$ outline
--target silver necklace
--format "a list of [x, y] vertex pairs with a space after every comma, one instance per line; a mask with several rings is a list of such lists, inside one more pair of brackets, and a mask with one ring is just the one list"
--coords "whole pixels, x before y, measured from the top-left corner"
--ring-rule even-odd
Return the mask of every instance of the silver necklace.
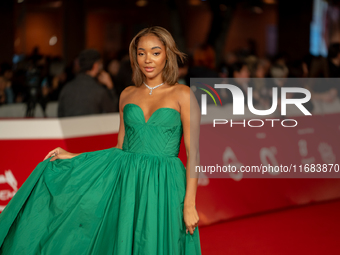
[[145, 82], [143, 82], [146, 87], [150, 89], [149, 95], [151, 95], [153, 90], [154, 89], [164, 84], [164, 82], [156, 86], [152, 87], [148, 86]]

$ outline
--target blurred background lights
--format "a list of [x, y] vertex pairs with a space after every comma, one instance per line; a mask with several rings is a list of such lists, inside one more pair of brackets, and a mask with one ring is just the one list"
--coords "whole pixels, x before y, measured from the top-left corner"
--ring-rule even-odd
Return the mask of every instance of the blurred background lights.
[[62, 6], [62, 1], [54, 1], [56, 2], [51, 2], [49, 5], [49, 7], [54, 8], [58, 8]]
[[189, 0], [189, 4], [195, 6], [196, 6], [201, 4], [201, 1], [199, 0]]
[[266, 4], [276, 4], [277, 3], [276, 0], [264, 0], [262, 1]]
[[258, 6], [254, 6], [252, 9], [253, 12], [259, 14], [263, 13], [263, 12], [262, 8]]
[[18, 39], [15, 39], [14, 45], [17, 46], [21, 45], [20, 44], [20, 38], [16, 38]]
[[220, 4], [220, 6], [219, 7], [221, 11], [226, 11], [228, 9], [226, 5], [224, 4]]
[[19, 0], [16, 2], [20, 3], [24, 2], [24, 0]]
[[57, 42], [57, 37], [56, 36], [52, 36], [49, 41], [49, 45], [52, 46], [56, 44]]
[[148, 1], [144, 0], [137, 0], [136, 3], [137, 6], [139, 7], [143, 7], [147, 5], [148, 3]]

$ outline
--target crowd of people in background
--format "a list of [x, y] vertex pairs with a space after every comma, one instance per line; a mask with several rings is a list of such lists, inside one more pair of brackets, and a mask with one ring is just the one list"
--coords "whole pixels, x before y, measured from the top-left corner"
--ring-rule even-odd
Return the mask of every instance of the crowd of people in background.
[[[254, 105], [259, 105], [264, 109], [269, 109], [272, 101], [272, 87], [289, 86], [289, 82], [285, 82], [285, 78], [323, 78], [329, 77], [340, 78], [340, 43], [334, 43], [329, 46], [327, 57], [307, 55], [303, 59], [290, 61], [290, 57], [283, 53], [278, 54], [273, 57], [259, 57], [256, 53], [256, 49], [251, 47], [226, 53], [220, 63], [216, 65], [216, 54], [210, 45], [201, 45], [190, 55], [185, 63], [179, 63], [179, 77], [178, 82], [190, 86], [190, 78], [224, 78], [236, 85], [247, 94], [247, 87], [253, 87], [253, 99]], [[79, 84], [77, 89], [72, 81], [76, 80], [80, 73], [84, 73], [84, 54], [82, 63], [81, 54], [71, 63], [67, 64], [59, 57], [51, 57], [40, 54], [39, 49], [35, 48], [31, 55], [18, 59], [13, 63], [1, 63], [0, 68], [0, 106], [6, 104], [27, 103], [27, 116], [32, 116], [30, 113], [36, 104], [40, 104], [44, 112], [49, 102], [57, 101], [67, 109], [69, 104], [98, 95], [91, 90], [89, 86]], [[102, 95], [102, 101], [111, 100], [110, 106], [97, 107], [95, 111], [90, 109], [88, 114], [99, 112], [119, 112], [119, 96], [126, 87], [133, 85], [131, 80], [132, 74], [128, 51], [122, 50], [111, 59], [107, 59], [103, 56], [99, 57], [92, 51], [96, 56], [85, 71], [90, 72], [94, 63], [100, 59], [102, 66], [92, 76], [102, 94], [106, 90], [107, 96]], [[338, 100], [340, 95], [340, 85], [336, 82], [317, 82], [318, 79], [313, 79], [312, 83], [301, 85], [308, 88], [312, 94], [312, 99], [328, 103]], [[64, 110], [59, 110], [58, 117], [87, 114], [79, 110], [67, 115]], [[232, 103], [232, 97], [230, 93], [222, 93], [221, 97], [224, 104]], [[71, 98], [75, 100], [65, 100], [67, 92]], [[250, 79], [252, 78], [274, 78], [272, 79]], [[91, 55], [88, 50], [81, 53], [86, 52]], [[79, 95], [85, 95], [82, 99]], [[89, 98], [86, 102], [90, 104]], [[294, 86], [298, 86], [295, 81]], [[73, 85], [73, 89], [69, 88]]]

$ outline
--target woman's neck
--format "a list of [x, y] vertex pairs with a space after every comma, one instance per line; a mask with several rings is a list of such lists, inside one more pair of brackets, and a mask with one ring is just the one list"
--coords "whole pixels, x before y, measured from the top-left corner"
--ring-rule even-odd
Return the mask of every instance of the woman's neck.
[[159, 77], [152, 79], [146, 78], [144, 81], [148, 86], [153, 87], [163, 83], [163, 82], [162, 78], [157, 78]]

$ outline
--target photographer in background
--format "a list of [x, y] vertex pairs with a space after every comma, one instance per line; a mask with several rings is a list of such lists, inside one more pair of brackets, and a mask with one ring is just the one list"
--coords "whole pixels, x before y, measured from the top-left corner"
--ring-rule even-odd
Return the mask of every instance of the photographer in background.
[[63, 117], [85, 115], [114, 112], [117, 112], [115, 92], [114, 94], [112, 79], [109, 74], [103, 70], [102, 60], [99, 51], [92, 49], [88, 49], [81, 52], [78, 59], [80, 70], [79, 74], [71, 81], [64, 86], [59, 96], [58, 113], [58, 117]]
[[7, 63], [2, 63], [0, 66], [0, 105], [3, 104], [9, 104], [14, 103], [14, 94], [12, 88], [12, 81], [13, 73], [11, 65]]
[[37, 66], [33, 61], [30, 61], [29, 64], [28, 69], [26, 73], [26, 86], [28, 93], [27, 101], [26, 102], [27, 106], [26, 111], [26, 117], [34, 117], [36, 106], [39, 102], [42, 107], [45, 116], [45, 109], [46, 105], [44, 101], [41, 101], [42, 98], [41, 93], [41, 89], [40, 85], [41, 81], [41, 66]]

